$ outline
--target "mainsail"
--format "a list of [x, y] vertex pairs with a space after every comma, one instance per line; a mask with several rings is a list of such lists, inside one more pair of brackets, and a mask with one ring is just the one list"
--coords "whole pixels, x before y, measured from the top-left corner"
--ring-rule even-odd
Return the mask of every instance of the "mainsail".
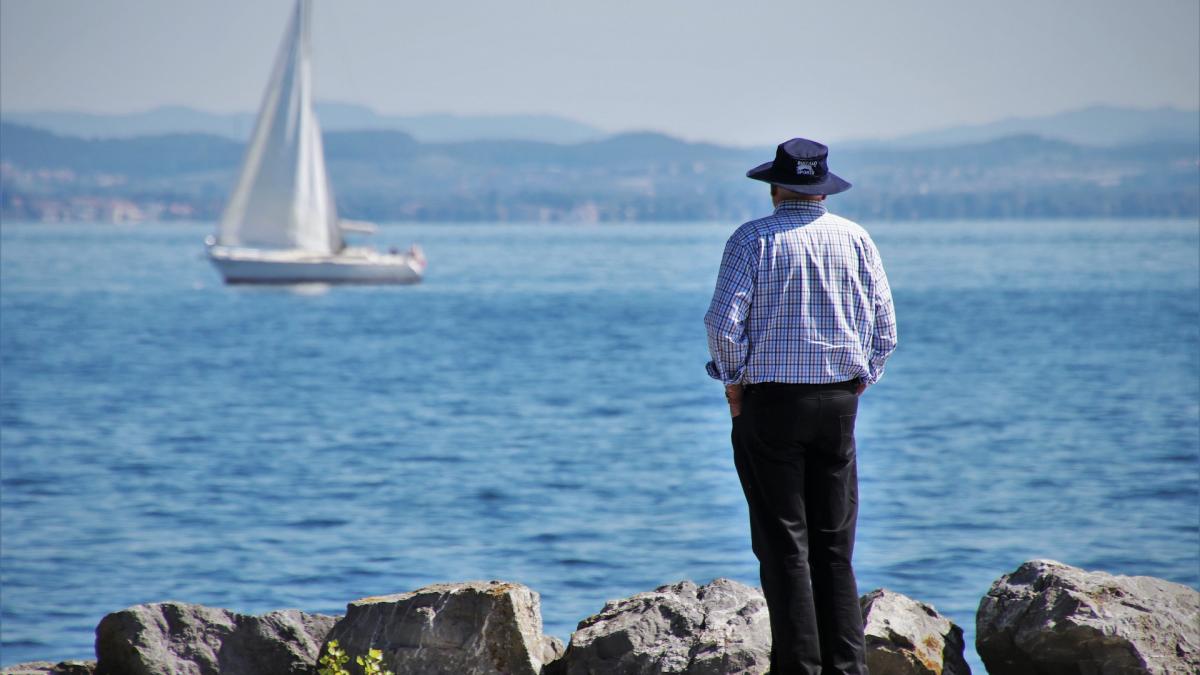
[[298, 0], [279, 50], [274, 67], [241, 168], [238, 181], [221, 220], [218, 242], [222, 245], [274, 249], [299, 249], [324, 254], [335, 253], [343, 248], [333, 196], [326, 169], [321, 134], [313, 108], [310, 57], [310, 0]]

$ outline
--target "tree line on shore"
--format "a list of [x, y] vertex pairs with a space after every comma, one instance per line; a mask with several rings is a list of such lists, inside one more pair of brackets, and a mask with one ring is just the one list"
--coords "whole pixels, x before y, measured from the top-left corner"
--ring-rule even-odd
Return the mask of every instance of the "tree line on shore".
[[[326, 155], [343, 217], [381, 221], [561, 222], [740, 221], [761, 214], [768, 202], [764, 187], [743, 177], [746, 169], [773, 156], [773, 148], [743, 148], [688, 142], [658, 133], [627, 133], [595, 141], [566, 144], [532, 141], [420, 142], [397, 130], [327, 132], [325, 136]], [[1088, 217], [1195, 217], [1200, 214], [1200, 148], [1189, 142], [1151, 142], [1109, 147], [1085, 146], [1026, 134], [971, 144], [923, 148], [901, 148], [881, 144], [831, 148], [830, 165], [856, 185], [836, 200], [839, 213], [866, 221]], [[173, 134], [114, 139], [84, 139], [5, 122], [0, 124], [0, 217], [7, 221], [211, 220], [220, 216], [244, 148], [238, 140], [206, 134]]]

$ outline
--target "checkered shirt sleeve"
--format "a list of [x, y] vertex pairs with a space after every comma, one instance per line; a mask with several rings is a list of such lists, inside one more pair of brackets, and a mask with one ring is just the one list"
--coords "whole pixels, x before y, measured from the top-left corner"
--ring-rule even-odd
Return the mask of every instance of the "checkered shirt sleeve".
[[868, 374], [862, 378], [868, 384], [874, 384], [882, 377], [885, 362], [895, 350], [898, 342], [894, 305], [889, 282], [880, 256], [872, 241], [870, 249], [873, 253], [872, 273], [875, 283], [875, 291], [873, 295], [874, 307], [874, 320], [868, 369]]
[[716, 289], [705, 320], [709, 350], [713, 358], [707, 368], [710, 376], [728, 383], [742, 382], [746, 359], [750, 345], [746, 324], [753, 298], [755, 271], [758, 256], [750, 253], [739, 240], [731, 237], [726, 244], [718, 274]]

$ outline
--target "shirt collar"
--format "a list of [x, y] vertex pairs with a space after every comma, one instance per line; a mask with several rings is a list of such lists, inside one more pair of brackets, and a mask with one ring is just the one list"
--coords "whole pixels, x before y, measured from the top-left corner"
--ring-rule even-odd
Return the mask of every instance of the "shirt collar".
[[801, 200], [788, 200], [780, 203], [776, 208], [776, 213], [787, 212], [798, 212], [820, 216], [826, 214], [827, 210], [823, 201]]

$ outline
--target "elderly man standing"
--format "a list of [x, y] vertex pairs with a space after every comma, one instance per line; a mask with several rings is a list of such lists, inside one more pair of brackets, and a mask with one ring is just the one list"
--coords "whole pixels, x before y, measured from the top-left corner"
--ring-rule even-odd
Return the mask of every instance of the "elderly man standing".
[[724, 382], [733, 422], [732, 440], [735, 464], [749, 507], [753, 551], [760, 562], [760, 577], [769, 610], [772, 635], [771, 674], [865, 674], [863, 627], [852, 563], [858, 500], [854, 431], [859, 395], [879, 378], [897, 340], [892, 298], [878, 250], [863, 227], [826, 211], [825, 196], [849, 190], [850, 184], [827, 170], [827, 147], [799, 137], [779, 145], [775, 159], [747, 172], [748, 177], [770, 183], [775, 213], [740, 226], [726, 242], [712, 303], [705, 317], [710, 354], [709, 375]]

